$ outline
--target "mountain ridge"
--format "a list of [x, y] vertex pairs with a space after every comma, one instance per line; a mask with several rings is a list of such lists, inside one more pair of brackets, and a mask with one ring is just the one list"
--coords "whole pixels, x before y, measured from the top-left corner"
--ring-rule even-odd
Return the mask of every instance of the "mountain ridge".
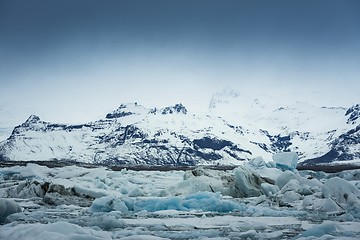
[[[337, 162], [351, 161], [356, 162], [360, 159], [359, 138], [359, 103], [349, 108], [335, 107], [318, 107], [305, 103], [298, 103], [272, 107], [258, 99], [247, 99], [241, 108], [242, 95], [233, 92], [225, 96], [214, 96], [211, 101], [209, 114], [201, 114], [189, 112], [181, 103], [162, 108], [146, 108], [137, 103], [123, 104], [100, 120], [83, 124], [72, 125], [66, 124], [56, 124], [43, 121], [36, 115], [32, 115], [22, 124], [14, 128], [10, 137], [0, 143], [0, 160], [67, 160], [92, 163], [111, 164], [187, 165], [237, 165], [244, 161], [260, 156], [269, 161], [273, 153], [285, 151], [294, 151], [298, 153], [301, 164], [333, 164]], [[219, 100], [215, 98], [224, 98]]]

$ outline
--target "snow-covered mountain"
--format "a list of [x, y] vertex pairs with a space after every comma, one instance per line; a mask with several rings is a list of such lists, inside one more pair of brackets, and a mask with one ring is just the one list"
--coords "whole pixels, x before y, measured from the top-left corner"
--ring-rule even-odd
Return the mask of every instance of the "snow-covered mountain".
[[350, 108], [317, 106], [306, 103], [296, 102], [289, 104], [283, 104], [276, 102], [270, 96], [259, 96], [255, 99], [241, 95], [231, 90], [225, 90], [214, 95], [211, 101], [209, 114], [200, 114], [189, 112], [181, 103], [169, 107], [148, 109], [136, 103], [123, 104], [117, 109], [107, 114], [105, 118], [97, 121], [79, 125], [56, 124], [43, 121], [38, 117], [33, 115], [22, 124], [16, 127], [8, 139], [0, 143], [0, 160], [68, 160], [93, 163], [127, 164], [180, 165], [209, 164], [238, 164], [242, 161], [261, 156], [265, 159], [270, 159], [273, 153], [284, 151], [296, 151], [304, 163], [318, 163], [348, 160], [355, 162], [360, 159], [359, 120], [359, 104]]
[[[226, 89], [215, 94], [210, 103], [210, 113], [221, 116], [228, 121], [236, 125], [241, 124], [254, 133], [259, 131], [266, 135], [270, 141], [270, 150], [274, 152], [281, 151], [296, 151], [300, 156], [302, 164], [313, 164], [330, 163], [350, 161], [352, 163], [360, 161], [360, 132], [359, 134], [360, 123], [359, 119], [360, 113], [360, 105], [357, 104], [349, 108], [345, 107], [322, 106], [318, 106], [316, 102], [310, 103], [297, 100], [297, 96], [293, 96], [293, 101], [288, 99], [284, 99], [280, 96], [275, 98], [268, 95], [257, 95], [255, 100], [253, 96], [242, 95], [230, 89]], [[256, 144], [265, 149], [269, 150], [269, 144], [262, 144], [265, 142], [257, 141]]]
[[187, 109], [181, 104], [160, 109], [147, 109], [137, 103], [123, 105], [116, 110], [106, 115], [106, 118], [95, 122], [79, 125], [72, 125], [54, 124], [42, 121], [36, 116], [30, 116], [26, 122], [14, 129], [10, 137], [1, 143], [1, 159], [18, 160], [38, 160], [61, 159], [97, 163], [163, 164], [184, 165], [221, 163], [228, 164], [234, 164], [242, 160], [250, 158], [259, 148], [245, 139], [242, 128], [230, 125], [223, 119], [206, 115], [199, 115], [188, 113]]

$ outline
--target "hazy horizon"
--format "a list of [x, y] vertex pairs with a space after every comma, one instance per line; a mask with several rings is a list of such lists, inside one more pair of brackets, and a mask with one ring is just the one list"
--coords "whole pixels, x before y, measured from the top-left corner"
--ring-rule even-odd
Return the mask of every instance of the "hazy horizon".
[[213, 93], [228, 87], [249, 95], [254, 95], [266, 93], [287, 100], [297, 98], [315, 102], [347, 107], [360, 101], [358, 96], [360, 69], [360, 2], [348, 0], [286, 1], [282, 0], [266, 1], [249, 0], [234, 1], [200, 0], [186, 1], [146, 0], [101, 1], [91, 0], [85, 1], [5, 0], [0, 2], [0, 71], [1, 75], [0, 106], [2, 119], [20, 114], [24, 121], [29, 113], [36, 114], [46, 121], [75, 123], [95, 120], [126, 102], [137, 102], [148, 107], [156, 106], [161, 107], [181, 102], [191, 111], [205, 111]]

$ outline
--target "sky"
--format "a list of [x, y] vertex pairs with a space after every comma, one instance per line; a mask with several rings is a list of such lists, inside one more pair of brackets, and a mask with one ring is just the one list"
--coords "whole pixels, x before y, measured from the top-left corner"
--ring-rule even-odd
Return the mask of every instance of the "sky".
[[322, 104], [350, 106], [359, 102], [360, 73], [360, 1], [350, 0], [173, 0], [0, 0], [0, 125], [20, 124], [31, 114], [39, 115], [41, 119], [52, 122], [77, 123], [92, 121], [103, 117], [122, 103], [137, 102], [147, 107], [162, 107], [181, 102], [191, 111], [206, 111], [213, 93], [229, 87], [237, 91], [252, 95], [270, 93], [284, 101], [300, 98]]

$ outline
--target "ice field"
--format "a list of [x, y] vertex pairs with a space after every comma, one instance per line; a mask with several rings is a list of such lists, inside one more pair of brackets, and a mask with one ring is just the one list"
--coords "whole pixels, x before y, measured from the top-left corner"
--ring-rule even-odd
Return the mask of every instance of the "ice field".
[[122, 239], [285, 239], [360, 239], [360, 170], [351, 170], [330, 174], [324, 172], [298, 171], [294, 167], [294, 158], [287, 161], [281, 158], [274, 158], [276, 162], [265, 162], [262, 158], [257, 158], [232, 170], [215, 170], [202, 167], [184, 171], [137, 171], [129, 170], [113, 171], [104, 167], [88, 168], [73, 166], [50, 168], [33, 164], [22, 166], [5, 167], [0, 169], [0, 239]]

